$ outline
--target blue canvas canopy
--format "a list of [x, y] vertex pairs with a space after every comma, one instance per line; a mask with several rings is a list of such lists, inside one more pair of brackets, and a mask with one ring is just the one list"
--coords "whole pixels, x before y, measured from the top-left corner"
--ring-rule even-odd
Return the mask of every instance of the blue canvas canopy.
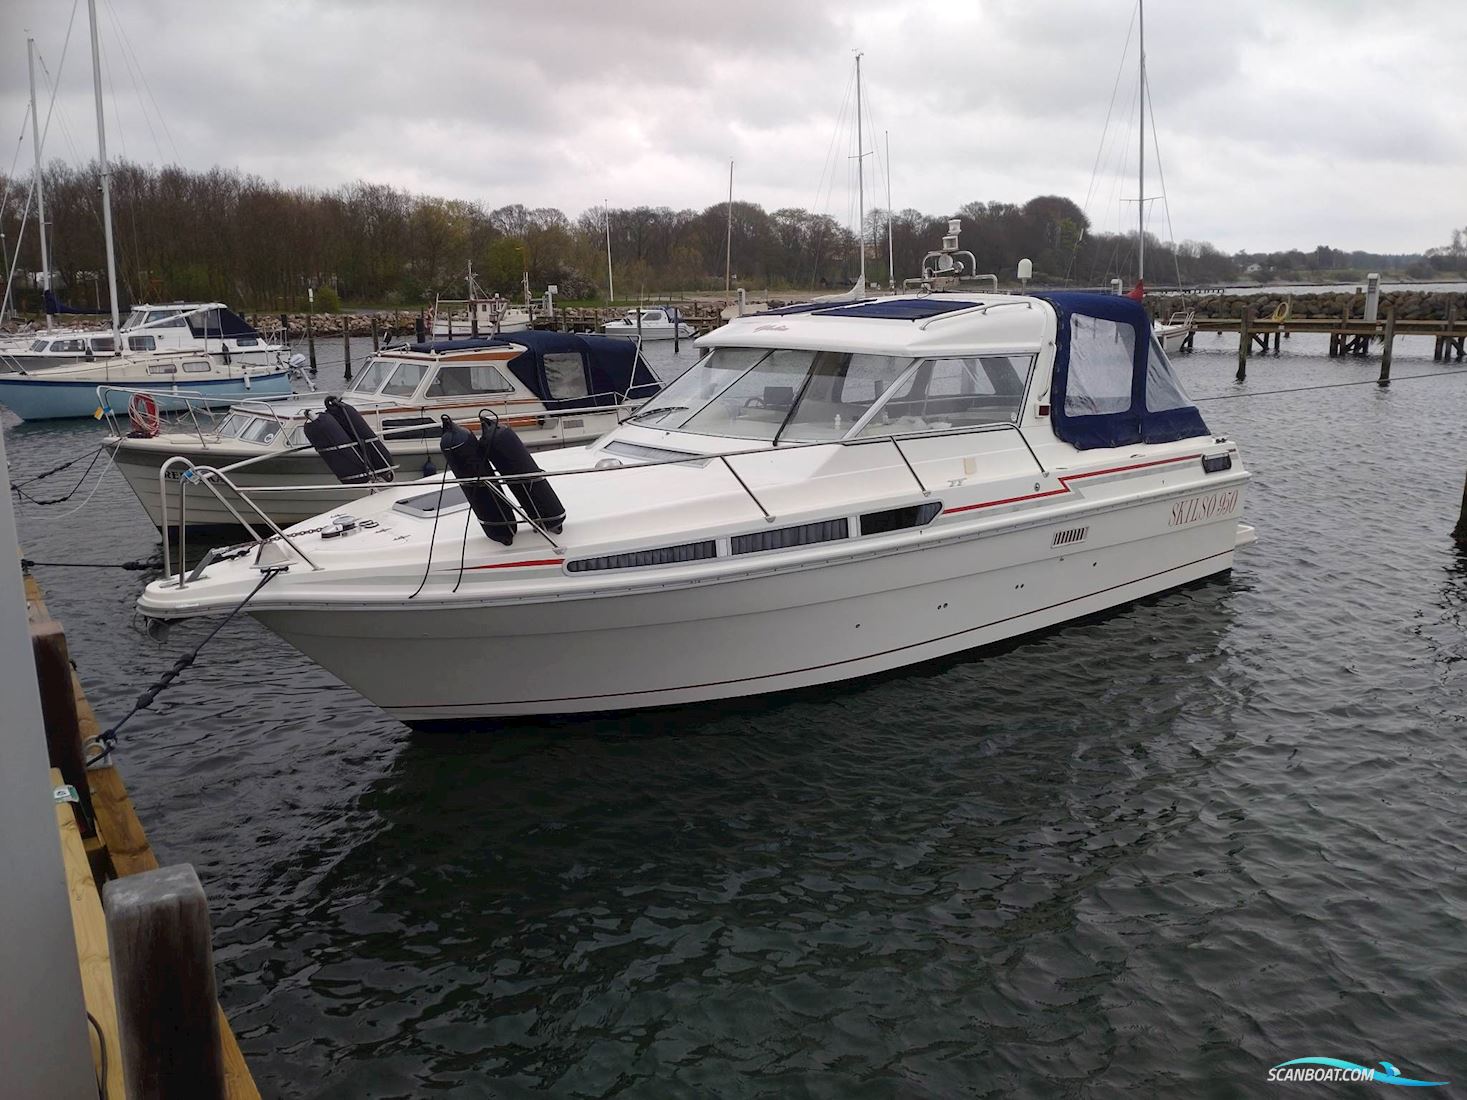
[[1186, 394], [1153, 333], [1151, 320], [1139, 302], [1122, 296], [1087, 293], [1052, 293], [1034, 295], [1052, 305], [1057, 315], [1056, 348], [1051, 395], [1051, 418], [1057, 437], [1081, 449], [1160, 443], [1210, 434], [1200, 414]]
[[[515, 377], [551, 409], [615, 406], [623, 401], [651, 397], [662, 385], [640, 354], [634, 342], [621, 338], [547, 331], [528, 330], [498, 335], [410, 344], [411, 351], [435, 353], [478, 348], [520, 346], [527, 350], [507, 364]], [[579, 356], [583, 386], [571, 385], [565, 375], [567, 356]], [[547, 355], [552, 357], [552, 370], [547, 369]], [[582, 396], [566, 396], [583, 390]]]
[[224, 307], [214, 307], [189, 313], [185, 318], [193, 336], [198, 339], [219, 338], [260, 338], [258, 331], [231, 309]]

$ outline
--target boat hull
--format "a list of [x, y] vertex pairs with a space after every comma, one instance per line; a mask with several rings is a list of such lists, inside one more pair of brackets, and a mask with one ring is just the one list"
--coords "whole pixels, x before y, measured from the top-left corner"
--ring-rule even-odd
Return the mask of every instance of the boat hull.
[[108, 380], [99, 369], [95, 378], [77, 380], [73, 377], [64, 380], [47, 378], [40, 374], [26, 376], [0, 375], [0, 403], [25, 420], [85, 418], [94, 416], [99, 406], [97, 386], [107, 384], [147, 391], [154, 395], [160, 409], [166, 411], [185, 408], [183, 399], [170, 400], [168, 395], [181, 392], [200, 396], [193, 404], [223, 407], [249, 399], [291, 393], [291, 385], [288, 371], [251, 375], [248, 388], [241, 378], [192, 381], [186, 383]]
[[[1240, 489], [1229, 515], [1175, 528], [1175, 501], [1152, 501], [1007, 530], [812, 567], [615, 594], [495, 603], [352, 608], [268, 609], [252, 612], [262, 623], [398, 719], [409, 724], [620, 710], [686, 704], [807, 687], [880, 673], [992, 644], [1103, 611], [1227, 571], [1239, 542]], [[1081, 523], [1090, 529], [1083, 543], [1052, 548], [1056, 533]]]
[[672, 325], [645, 325], [639, 330], [634, 326], [615, 324], [607, 324], [602, 327], [602, 334], [608, 336], [636, 339], [647, 342], [671, 341], [676, 337], [680, 339], [693, 339], [697, 333], [689, 326], [683, 325], [676, 333]]
[[[269, 488], [271, 492], [252, 495], [255, 505], [279, 525], [296, 524], [326, 512], [350, 511], [351, 504], [383, 486], [306, 489], [298, 487], [331, 485], [337, 480], [320, 455], [309, 449], [257, 461], [228, 475], [240, 489]], [[126, 444], [114, 447], [114, 463], [156, 527], [166, 526], [160, 498], [159, 472], [165, 462], [176, 455], [188, 458], [194, 465], [221, 468], [260, 453], [216, 446], [145, 447]], [[257, 512], [239, 495], [217, 480], [212, 482], [229, 506], [206, 487], [192, 487], [187, 494], [187, 520], [189, 527], [240, 527], [232, 508], [252, 524], [260, 522]], [[427, 440], [390, 440], [387, 445], [397, 470], [393, 485], [398, 486], [425, 477], [427, 463], [440, 473], [445, 464], [437, 435]], [[604, 426], [588, 416], [588, 428], [581, 434], [527, 432], [523, 438], [531, 452], [587, 443], [597, 438]], [[170, 469], [167, 527], [179, 527], [179, 498], [177, 489], [183, 468]]]

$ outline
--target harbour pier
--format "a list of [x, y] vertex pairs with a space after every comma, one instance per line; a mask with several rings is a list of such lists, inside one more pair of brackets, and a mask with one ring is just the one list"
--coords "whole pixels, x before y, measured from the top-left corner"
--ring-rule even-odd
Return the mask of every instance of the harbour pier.
[[[171, 951], [166, 969], [153, 963], [145, 971], [118, 959], [119, 950], [138, 957], [137, 940], [128, 941], [127, 928], [138, 929], [137, 908], [124, 912], [110, 886], [124, 881], [147, 894], [148, 874], [161, 870], [122, 778], [111, 758], [86, 766], [87, 746], [95, 746], [101, 730], [70, 659], [63, 629], [51, 616], [34, 576], [23, 577], [27, 621], [32, 643], [55, 801], [55, 813], [85, 1011], [90, 1020], [92, 1071], [102, 1096], [186, 1095], [233, 1100], [258, 1100], [260, 1095], [227, 1018], [214, 999], [212, 967], [206, 973]], [[207, 913], [178, 904], [176, 888], [170, 887], [162, 921], [145, 922], [145, 935], [169, 941], [178, 934], [205, 937], [203, 959], [209, 963]], [[167, 1018], [166, 1005], [178, 1002], [212, 1005], [213, 1021]]]

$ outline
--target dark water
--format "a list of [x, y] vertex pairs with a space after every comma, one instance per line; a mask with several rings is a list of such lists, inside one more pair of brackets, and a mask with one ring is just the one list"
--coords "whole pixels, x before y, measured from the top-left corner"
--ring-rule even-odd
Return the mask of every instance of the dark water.
[[[228, 627], [181, 682], [127, 729], [122, 766], [160, 859], [195, 863], [211, 896], [222, 998], [265, 1094], [284, 1096], [524, 1095], [540, 1089], [567, 1096], [1225, 1096], [1278, 1094], [1267, 1067], [1309, 1054], [1394, 1063], [1408, 1076], [1467, 1083], [1461, 1021], [1467, 1010], [1467, 851], [1462, 790], [1467, 771], [1467, 562], [1449, 542], [1466, 466], [1467, 373], [1436, 377], [1425, 340], [1398, 344], [1396, 383], [1206, 403], [1211, 427], [1238, 438], [1255, 476], [1245, 512], [1261, 536], [1232, 576], [999, 652], [794, 697], [465, 736], [414, 737], [247, 619]], [[208, 627], [194, 624], [157, 643], [134, 629], [135, 574], [38, 569], [104, 721]], [[20, 509], [26, 552], [39, 559], [119, 560], [153, 553], [158, 540], [114, 474], [84, 511]], [[1253, 360], [1249, 392], [1375, 376], [1376, 362], [1325, 360], [1321, 341], [1296, 336], [1286, 355]], [[7, 417], [7, 446], [18, 478], [92, 445], [94, 424], [17, 426]], [[1232, 341], [1207, 335], [1182, 367], [1196, 396], [1233, 393]]]

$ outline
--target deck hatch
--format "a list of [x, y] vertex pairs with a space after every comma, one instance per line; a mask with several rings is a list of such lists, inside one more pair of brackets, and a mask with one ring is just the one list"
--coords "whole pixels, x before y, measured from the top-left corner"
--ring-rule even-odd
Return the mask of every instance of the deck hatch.
[[915, 505], [863, 514], [860, 518], [860, 531], [863, 536], [926, 526], [942, 511], [941, 502], [930, 502], [919, 505]]
[[845, 539], [849, 534], [849, 521], [845, 518], [734, 536], [731, 540], [731, 552], [736, 555], [773, 550]]
[[566, 568], [571, 572], [610, 570], [672, 564], [713, 558], [717, 556], [717, 543], [713, 540], [697, 542], [568, 561]]

